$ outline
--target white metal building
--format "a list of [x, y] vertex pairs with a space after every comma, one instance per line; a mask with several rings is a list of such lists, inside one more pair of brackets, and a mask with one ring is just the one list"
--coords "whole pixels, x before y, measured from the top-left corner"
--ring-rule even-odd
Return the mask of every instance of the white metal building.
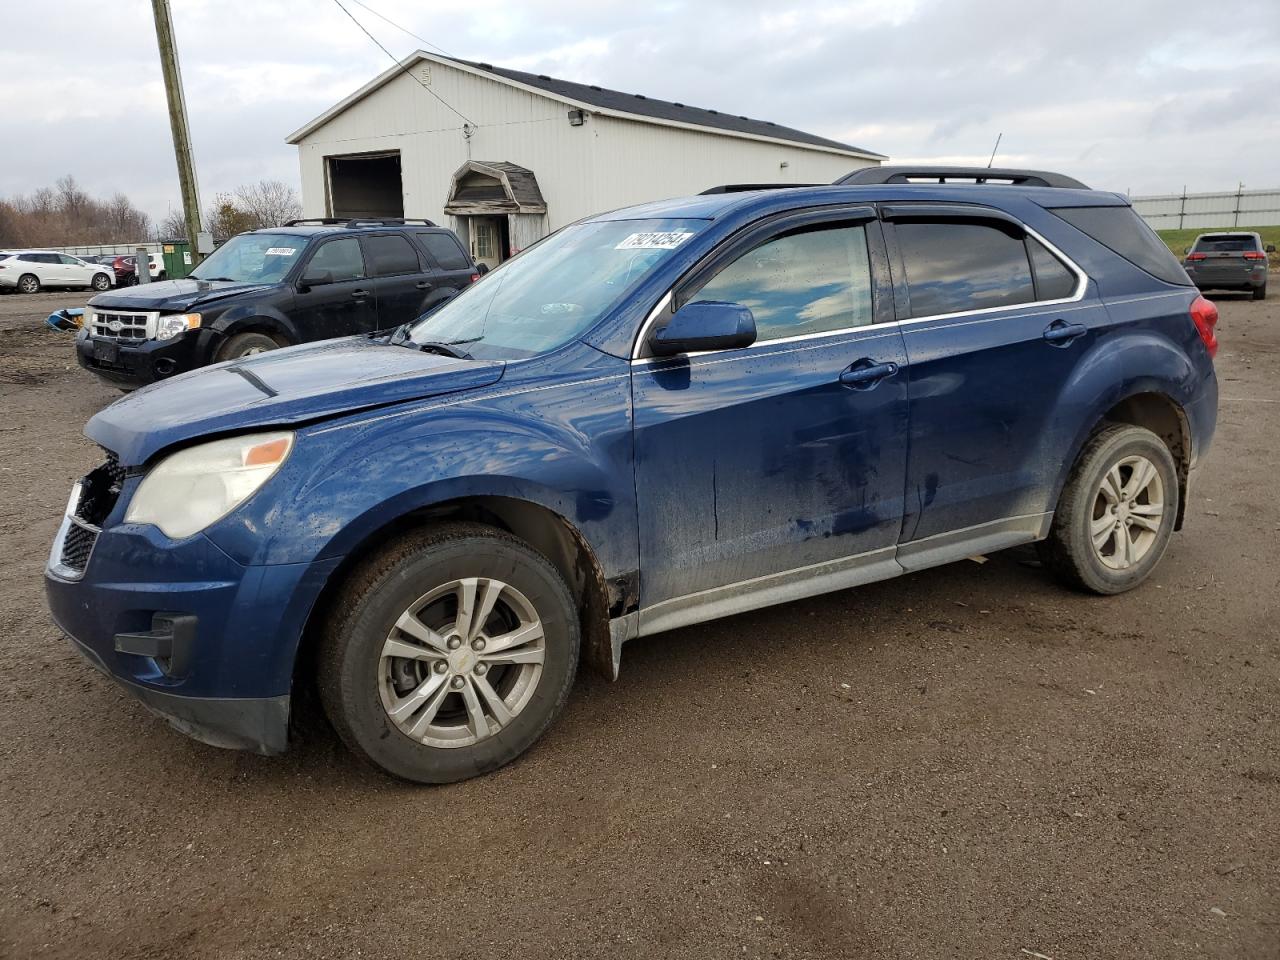
[[773, 123], [418, 51], [288, 137], [299, 148], [304, 212], [309, 217], [422, 217], [453, 227], [478, 260], [492, 265], [566, 223], [597, 212], [646, 201], [697, 193], [714, 185], [730, 183], [828, 183], [851, 170], [881, 163], [882, 155]]

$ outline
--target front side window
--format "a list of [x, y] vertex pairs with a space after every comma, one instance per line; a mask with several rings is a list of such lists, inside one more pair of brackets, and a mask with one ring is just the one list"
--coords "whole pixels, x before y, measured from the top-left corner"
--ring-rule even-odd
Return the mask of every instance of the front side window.
[[586, 332], [637, 288], [650, 274], [708, 225], [706, 220], [680, 218], [583, 222], [564, 228], [508, 260], [411, 328], [410, 340], [415, 343], [445, 343], [483, 359], [520, 359], [551, 351]]
[[373, 276], [393, 276], [420, 272], [420, 265], [417, 253], [407, 238], [399, 235], [384, 235], [365, 238], [366, 248]]
[[260, 283], [279, 283], [300, 258], [306, 245], [306, 238], [297, 235], [250, 233], [237, 235], [228, 240], [188, 275], [193, 278], [207, 281], [220, 280]]
[[330, 273], [333, 283], [363, 278], [365, 274], [365, 267], [359, 241], [354, 236], [325, 242], [319, 247], [306, 268], [305, 274], [309, 276], [314, 274], [326, 272]]
[[867, 242], [864, 225], [836, 225], [790, 233], [770, 240], [744, 254], [714, 275], [691, 299], [695, 301], [719, 301], [739, 304], [750, 309], [755, 319], [758, 342], [835, 331], [873, 323], [873, 304]]
[[895, 224], [895, 231], [902, 256], [908, 284], [912, 317], [922, 317], [1017, 305], [1036, 299], [1027, 251], [1020, 231], [996, 221], [978, 223], [955, 220], [903, 221]]

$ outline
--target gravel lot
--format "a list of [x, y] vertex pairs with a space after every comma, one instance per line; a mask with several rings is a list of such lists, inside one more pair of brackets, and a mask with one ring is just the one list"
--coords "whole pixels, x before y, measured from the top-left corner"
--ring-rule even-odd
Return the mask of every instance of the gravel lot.
[[1187, 523], [1151, 583], [1127, 596], [1100, 600], [1061, 591], [1020, 550], [632, 643], [618, 684], [581, 679], [564, 717], [524, 760], [484, 779], [436, 790], [401, 786], [359, 766], [320, 729], [282, 760], [225, 752], [183, 739], [79, 660], [48, 620], [40, 572], [71, 482], [100, 459], [79, 430], [113, 396], [74, 366], [67, 337], [40, 329], [40, 317], [78, 294], [0, 299], [0, 957], [643, 957], [1054, 958], [1280, 957], [1280, 508], [1280, 303], [1220, 297], [1222, 407], [1216, 445], [1197, 477]]

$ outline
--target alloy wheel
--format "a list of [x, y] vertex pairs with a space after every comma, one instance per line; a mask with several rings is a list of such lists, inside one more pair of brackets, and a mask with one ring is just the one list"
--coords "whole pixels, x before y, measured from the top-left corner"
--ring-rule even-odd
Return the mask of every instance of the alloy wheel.
[[1165, 496], [1164, 485], [1157, 467], [1143, 455], [1132, 455], [1120, 459], [1103, 476], [1095, 496], [1090, 524], [1090, 534], [1095, 554], [1104, 565], [1113, 570], [1126, 570], [1143, 560], [1157, 542], [1165, 512]]
[[449, 582], [423, 595], [401, 614], [382, 646], [378, 668], [379, 693], [386, 713], [399, 730], [412, 739], [430, 746], [450, 748], [471, 746], [500, 732], [528, 705], [541, 677], [546, 654], [543, 624], [531, 602], [511, 585], [492, 578], [468, 577]]

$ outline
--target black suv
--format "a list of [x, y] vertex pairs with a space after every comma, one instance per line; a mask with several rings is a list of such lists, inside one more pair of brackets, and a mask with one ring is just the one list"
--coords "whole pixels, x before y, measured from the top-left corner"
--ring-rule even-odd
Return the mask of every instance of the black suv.
[[479, 272], [454, 233], [427, 220], [293, 220], [284, 226], [241, 234], [221, 246], [186, 278], [142, 285], [99, 295], [89, 302], [76, 343], [78, 363], [107, 382], [128, 390], [211, 363], [235, 359], [287, 345], [393, 329], [430, 311], [479, 278]]

